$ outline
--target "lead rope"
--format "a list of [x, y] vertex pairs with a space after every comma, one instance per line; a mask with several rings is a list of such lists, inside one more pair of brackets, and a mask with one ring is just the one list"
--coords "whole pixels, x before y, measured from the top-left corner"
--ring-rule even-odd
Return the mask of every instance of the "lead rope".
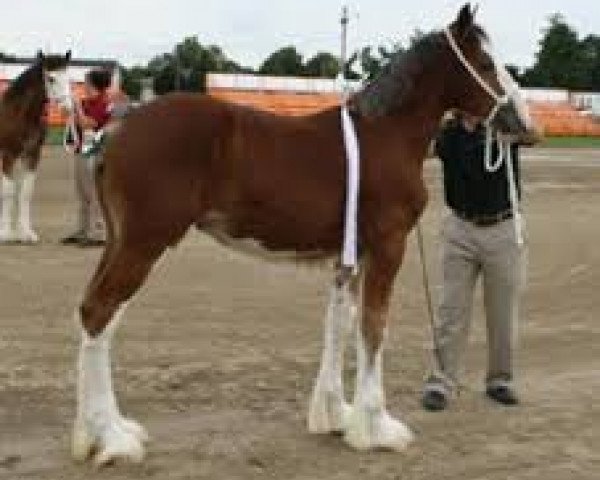
[[486, 171], [492, 173], [497, 172], [504, 162], [506, 165], [506, 171], [509, 193], [509, 197], [513, 218], [513, 222], [516, 242], [519, 247], [524, 246], [523, 223], [522, 215], [520, 210], [519, 201], [512, 155], [512, 143], [509, 139], [503, 138], [499, 134], [496, 139], [498, 148], [498, 154], [494, 163], [492, 160], [492, 149], [493, 136], [491, 127], [486, 124], [486, 141], [484, 159], [484, 163]]

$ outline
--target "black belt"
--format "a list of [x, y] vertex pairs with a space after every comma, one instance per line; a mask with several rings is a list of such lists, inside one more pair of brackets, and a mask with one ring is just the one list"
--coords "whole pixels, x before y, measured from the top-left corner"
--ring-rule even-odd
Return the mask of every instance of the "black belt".
[[512, 210], [508, 209], [497, 213], [487, 214], [474, 214], [463, 212], [457, 210], [453, 210], [456, 216], [461, 219], [468, 222], [480, 227], [485, 227], [494, 225], [502, 221], [513, 218], [513, 214]]

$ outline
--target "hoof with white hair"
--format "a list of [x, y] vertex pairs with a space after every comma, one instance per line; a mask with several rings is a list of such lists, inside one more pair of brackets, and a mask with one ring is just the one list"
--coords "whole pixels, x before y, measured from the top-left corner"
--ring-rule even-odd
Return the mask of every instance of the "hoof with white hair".
[[413, 435], [408, 427], [401, 422], [390, 416], [385, 410], [379, 409], [370, 409], [362, 407], [353, 407], [347, 423], [344, 439], [348, 445], [357, 450], [369, 450], [378, 449], [398, 451], [404, 451], [413, 439]]
[[310, 433], [317, 434], [342, 434], [345, 430], [347, 421], [351, 411], [351, 407], [343, 399], [337, 392], [329, 392], [321, 389], [317, 386], [314, 391], [309, 408], [308, 421], [308, 429]]
[[13, 243], [15, 242], [17, 238], [16, 234], [13, 229], [1, 228], [0, 231], [0, 243]]
[[15, 236], [15, 240], [20, 243], [25, 244], [29, 244], [31, 245], [39, 243], [39, 237], [36, 232], [29, 228], [19, 228]]
[[94, 463], [98, 466], [104, 466], [120, 460], [136, 463], [142, 462], [144, 455], [144, 443], [148, 440], [148, 436], [144, 428], [136, 422], [119, 416], [113, 421], [101, 427], [95, 426], [89, 422], [81, 421], [76, 421], [73, 432], [72, 453], [75, 459], [82, 462], [92, 458]]

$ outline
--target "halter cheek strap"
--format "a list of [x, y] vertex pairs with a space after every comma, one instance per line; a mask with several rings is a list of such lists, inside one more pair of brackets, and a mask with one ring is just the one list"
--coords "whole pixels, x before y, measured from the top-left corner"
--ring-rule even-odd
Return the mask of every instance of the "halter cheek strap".
[[490, 123], [497, 114], [501, 107], [510, 101], [509, 96], [505, 94], [501, 96], [493, 90], [466, 58], [456, 42], [450, 30], [448, 28], [443, 31], [451, 48], [461, 63], [486, 93], [495, 101], [495, 105], [490, 112], [486, 120], [486, 123]]

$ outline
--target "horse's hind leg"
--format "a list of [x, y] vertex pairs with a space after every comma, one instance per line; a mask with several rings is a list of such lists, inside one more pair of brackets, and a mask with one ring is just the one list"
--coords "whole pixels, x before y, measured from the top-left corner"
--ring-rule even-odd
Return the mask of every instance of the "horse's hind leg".
[[40, 159], [42, 145], [45, 137], [45, 130], [40, 130], [38, 139], [32, 138], [30, 144], [26, 146], [22, 159], [23, 171], [20, 177], [20, 187], [18, 190], [18, 196], [16, 204], [17, 208], [16, 229], [15, 235], [18, 242], [29, 244], [34, 244], [39, 241], [39, 237], [33, 229], [31, 222], [31, 206], [36, 176], [36, 172]]
[[18, 194], [17, 207], [16, 240], [22, 243], [34, 244], [40, 240], [37, 234], [33, 229], [31, 223], [31, 203], [33, 195], [36, 174], [33, 169], [26, 168], [22, 175], [20, 182], [20, 186]]
[[324, 326], [324, 343], [320, 370], [314, 388], [309, 408], [308, 419], [308, 428], [311, 433], [340, 433], [344, 431], [345, 422], [351, 407], [345, 402], [342, 376], [343, 372], [343, 358], [347, 336], [354, 326], [357, 307], [357, 300], [360, 281], [360, 275], [352, 277], [347, 271], [338, 270], [330, 295], [330, 299]]
[[146, 241], [117, 243], [99, 266], [97, 272], [89, 286], [80, 308], [77, 313], [83, 327], [79, 361], [78, 392], [78, 406], [73, 435], [73, 454], [76, 459], [83, 460], [93, 454], [98, 465], [106, 464], [118, 458], [140, 461], [144, 454], [143, 444], [147, 436], [144, 429], [133, 421], [125, 418], [120, 414], [112, 384], [109, 353], [111, 338], [118, 322], [124, 311], [129, 300], [143, 283], [155, 262], [165, 249], [168, 242]]

